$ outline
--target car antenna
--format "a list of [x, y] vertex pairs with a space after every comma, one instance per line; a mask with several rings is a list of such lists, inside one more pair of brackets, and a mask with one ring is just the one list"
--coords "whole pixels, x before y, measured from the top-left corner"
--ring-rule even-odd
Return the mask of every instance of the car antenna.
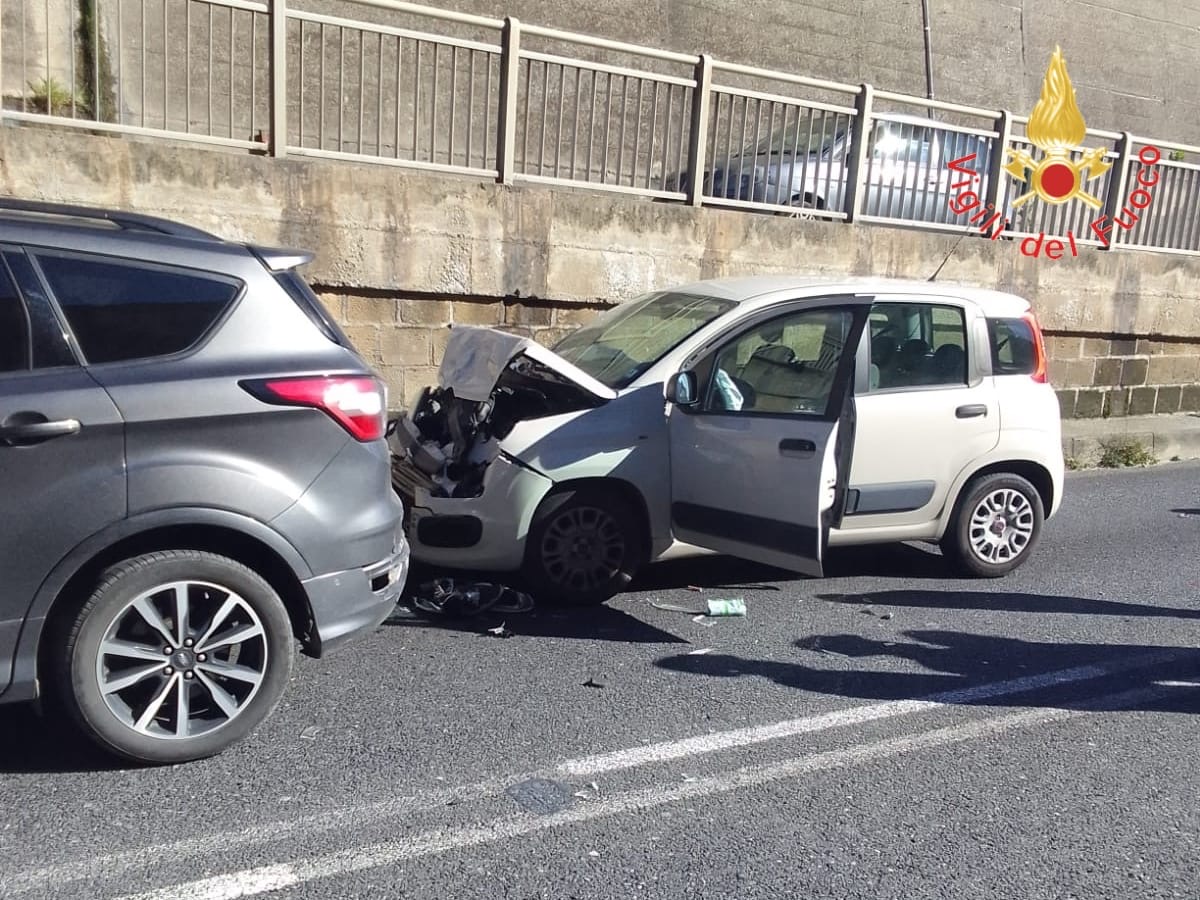
[[963, 239], [967, 236], [968, 232], [964, 231], [955, 242], [937, 268], [927, 280], [929, 282], [934, 282], [942, 269], [952, 256]]

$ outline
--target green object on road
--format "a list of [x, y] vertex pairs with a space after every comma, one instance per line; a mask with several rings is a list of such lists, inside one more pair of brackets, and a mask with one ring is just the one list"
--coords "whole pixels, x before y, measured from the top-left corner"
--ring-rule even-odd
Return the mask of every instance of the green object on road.
[[732, 599], [713, 599], [707, 601], [707, 615], [712, 617], [721, 616], [746, 616], [746, 606], [743, 598], [734, 598]]

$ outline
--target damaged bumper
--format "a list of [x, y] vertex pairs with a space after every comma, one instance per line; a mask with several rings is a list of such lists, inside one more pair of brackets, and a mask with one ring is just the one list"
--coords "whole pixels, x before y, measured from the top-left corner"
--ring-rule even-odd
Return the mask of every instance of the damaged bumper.
[[437, 483], [405, 457], [396, 454], [393, 458], [393, 487], [404, 500], [406, 509], [406, 531], [413, 558], [423, 563], [454, 568], [474, 568], [498, 571], [515, 571], [522, 566], [525, 540], [537, 506], [553, 486], [551, 480], [500, 455], [483, 473], [482, 492], [475, 498], [436, 497]]
[[490, 329], [463, 327], [453, 329], [439, 373], [439, 386], [426, 388], [410, 414], [397, 421], [390, 433], [393, 488], [406, 501], [406, 529], [414, 560], [451, 567], [503, 571], [520, 569], [524, 555], [524, 543], [536, 508], [554, 483], [547, 477], [502, 452], [502, 442], [519, 422], [594, 409], [614, 399], [615, 392], [536, 342]]

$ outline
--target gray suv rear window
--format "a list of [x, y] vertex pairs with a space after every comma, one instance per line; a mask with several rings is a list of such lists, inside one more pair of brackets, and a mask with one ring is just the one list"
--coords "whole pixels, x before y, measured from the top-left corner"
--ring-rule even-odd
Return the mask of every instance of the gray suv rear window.
[[230, 279], [222, 279], [193, 272], [72, 254], [64, 255], [39, 252], [36, 258], [89, 364], [159, 357], [184, 351], [197, 343], [237, 297], [241, 285]]

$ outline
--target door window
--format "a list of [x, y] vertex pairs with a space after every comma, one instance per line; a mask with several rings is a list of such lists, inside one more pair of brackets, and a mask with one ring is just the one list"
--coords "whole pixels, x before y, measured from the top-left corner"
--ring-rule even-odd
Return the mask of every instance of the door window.
[[881, 390], [932, 386], [963, 385], [967, 384], [967, 351], [965, 317], [962, 307], [921, 303], [882, 303], [874, 305], [870, 318], [870, 390]]
[[39, 253], [36, 258], [88, 362], [93, 364], [164, 356], [184, 351], [197, 344], [237, 297], [240, 287], [239, 283], [191, 271], [171, 270], [148, 264], [135, 264], [79, 255]]
[[12, 283], [2, 262], [0, 262], [0, 373], [27, 370], [30, 365], [30, 346], [28, 317], [23, 302]]
[[718, 351], [705, 396], [704, 410], [711, 412], [826, 415], [836, 373], [854, 317], [849, 310], [805, 310], [773, 319], [746, 332]]

